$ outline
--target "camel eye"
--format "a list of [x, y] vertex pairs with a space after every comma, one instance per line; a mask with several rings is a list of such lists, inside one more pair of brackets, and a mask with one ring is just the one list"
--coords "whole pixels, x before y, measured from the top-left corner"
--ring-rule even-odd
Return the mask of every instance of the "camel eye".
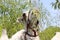
[[39, 24], [39, 21], [37, 19], [37, 24]]

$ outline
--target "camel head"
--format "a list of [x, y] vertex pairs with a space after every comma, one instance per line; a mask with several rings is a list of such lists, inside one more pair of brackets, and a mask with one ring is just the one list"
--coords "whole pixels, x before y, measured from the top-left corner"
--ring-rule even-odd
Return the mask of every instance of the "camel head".
[[39, 29], [38, 25], [39, 23], [38, 17], [39, 13], [39, 11], [35, 9], [33, 9], [28, 11], [27, 11], [23, 13], [21, 18], [18, 18], [18, 22], [23, 23], [26, 25], [27, 26], [25, 26], [29, 33], [33, 34], [34, 36], [34, 34], [33, 30], [34, 32], [35, 30], [36, 34]]

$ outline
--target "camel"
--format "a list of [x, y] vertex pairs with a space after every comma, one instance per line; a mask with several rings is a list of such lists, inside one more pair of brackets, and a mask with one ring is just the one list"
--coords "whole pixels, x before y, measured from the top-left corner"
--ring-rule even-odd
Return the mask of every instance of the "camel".
[[[13, 34], [11, 38], [8, 38], [7, 33], [4, 33], [4, 34], [2, 33], [2, 39], [1, 40], [41, 40], [39, 38], [38, 32], [39, 32], [39, 27], [38, 28], [39, 20], [37, 19], [36, 14], [34, 14], [31, 10], [27, 12], [24, 12], [23, 15], [21, 16], [21, 18], [17, 18], [17, 21], [18, 23], [23, 23], [24, 24], [25, 29], [22, 29], [13, 35]], [[6, 31], [3, 31], [3, 32], [6, 32]], [[37, 12], [34, 12], [37, 13]], [[5, 35], [4, 34], [5, 34]], [[5, 38], [5, 39], [4, 39]]]
[[[39, 27], [38, 26], [39, 22], [36, 16], [37, 15], [35, 15], [30, 11], [26, 11], [28, 12], [24, 12], [21, 18], [17, 18], [17, 22], [19, 23], [23, 23], [25, 25], [25, 29], [23, 29], [19, 31], [15, 34], [14, 34], [10, 40], [40, 40], [39, 37], [38, 33]], [[31, 12], [31, 13], [30, 14], [30, 12]], [[28, 13], [29, 13], [29, 14], [28, 15]]]

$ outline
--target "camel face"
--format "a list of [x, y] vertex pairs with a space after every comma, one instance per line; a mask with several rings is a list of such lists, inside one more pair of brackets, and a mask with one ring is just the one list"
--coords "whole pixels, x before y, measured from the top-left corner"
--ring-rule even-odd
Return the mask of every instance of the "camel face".
[[[25, 29], [26, 29], [27, 23], [31, 23], [29, 24], [31, 28], [35, 30], [37, 32], [39, 29], [38, 25], [39, 23], [39, 19], [38, 21], [37, 14], [38, 12], [33, 11], [29, 10], [31, 11], [27, 11], [22, 14], [21, 18], [18, 18], [18, 22], [23, 23], [25, 25]], [[34, 32], [30, 29], [27, 30], [30, 31], [31, 34], [34, 34], [32, 33], [31, 32]]]
[[[39, 27], [38, 27], [39, 21], [37, 17], [37, 15], [36, 16], [37, 12], [34, 12], [30, 10], [30, 11], [24, 12], [20, 18], [17, 19], [19, 23], [23, 23], [25, 27], [25, 37], [26, 37], [26, 39], [30, 39], [31, 40], [32, 39], [32, 40], [36, 40], [39, 39], [39, 36], [38, 36], [38, 30], [39, 30]], [[30, 38], [31, 38], [31, 39]]]

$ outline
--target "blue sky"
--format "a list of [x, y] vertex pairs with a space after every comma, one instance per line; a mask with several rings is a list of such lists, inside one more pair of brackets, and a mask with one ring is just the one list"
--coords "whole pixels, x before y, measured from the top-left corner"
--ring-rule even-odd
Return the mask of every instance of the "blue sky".
[[51, 25], [56, 26], [60, 26], [60, 17], [59, 19], [60, 15], [60, 10], [56, 9], [55, 11], [54, 8], [53, 8], [51, 3], [56, 1], [54, 0], [41, 0], [41, 1], [46, 9], [50, 12], [51, 18], [50, 16], [51, 23], [52, 21]]
[[41, 0], [41, 1], [46, 8], [50, 13], [56, 13], [57, 11], [58, 10], [54, 10], [52, 7], [52, 4], [51, 3], [56, 1], [54, 0]]

